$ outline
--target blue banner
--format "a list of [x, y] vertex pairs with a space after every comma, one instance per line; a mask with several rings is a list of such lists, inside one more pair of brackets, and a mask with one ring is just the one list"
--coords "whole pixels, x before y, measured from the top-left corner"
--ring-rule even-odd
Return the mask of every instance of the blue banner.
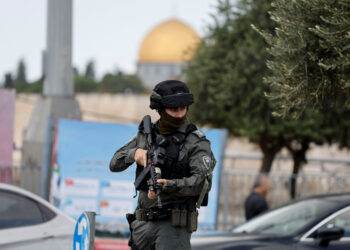
[[[134, 183], [136, 165], [134, 164], [123, 172], [113, 173], [109, 171], [109, 163], [116, 151], [135, 136], [137, 132], [138, 124], [126, 124], [87, 122], [59, 119], [56, 139], [54, 169], [51, 182], [51, 201], [63, 211], [75, 218], [85, 211], [96, 211], [96, 223], [113, 223], [116, 227], [127, 228], [125, 214], [134, 211], [138, 198], [132, 198], [135, 194]], [[207, 207], [201, 207], [199, 211], [199, 227], [215, 229], [218, 210], [220, 181], [222, 160], [227, 136], [226, 130], [216, 129], [208, 129], [203, 131], [211, 142], [212, 149], [217, 162], [213, 175], [213, 183], [209, 198], [209, 203]]]

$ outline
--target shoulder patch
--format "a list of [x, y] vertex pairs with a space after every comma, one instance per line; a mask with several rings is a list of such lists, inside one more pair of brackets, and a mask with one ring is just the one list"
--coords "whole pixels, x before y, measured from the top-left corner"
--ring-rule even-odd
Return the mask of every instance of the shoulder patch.
[[206, 137], [205, 136], [205, 134], [201, 131], [198, 129], [192, 132], [193, 133], [199, 137], [200, 138]]
[[212, 160], [211, 159], [209, 156], [206, 155], [202, 157], [204, 165], [209, 172], [210, 169]]

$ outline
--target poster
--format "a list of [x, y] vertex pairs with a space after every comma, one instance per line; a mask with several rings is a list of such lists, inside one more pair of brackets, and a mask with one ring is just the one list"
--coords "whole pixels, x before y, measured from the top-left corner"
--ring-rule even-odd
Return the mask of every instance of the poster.
[[[138, 128], [138, 124], [127, 124], [88, 122], [60, 119], [58, 123], [54, 149], [54, 157], [50, 199], [56, 206], [69, 215], [76, 218], [84, 211], [96, 211], [96, 223], [102, 223], [128, 226], [124, 215], [134, 211], [138, 198], [132, 198], [135, 194], [134, 182], [135, 178], [135, 164], [122, 172], [110, 172], [109, 163], [116, 150], [122, 146], [135, 136]], [[211, 142], [213, 152], [217, 161], [213, 176], [213, 183], [208, 206], [200, 208], [199, 227], [215, 229], [218, 208], [221, 167], [221, 161], [226, 142], [226, 131], [218, 129], [202, 130]]]
[[14, 142], [13, 135], [14, 137], [14, 122], [15, 100], [15, 92], [12, 90], [4, 89], [0, 89], [0, 150], [0, 182], [8, 183], [12, 184], [12, 165]]

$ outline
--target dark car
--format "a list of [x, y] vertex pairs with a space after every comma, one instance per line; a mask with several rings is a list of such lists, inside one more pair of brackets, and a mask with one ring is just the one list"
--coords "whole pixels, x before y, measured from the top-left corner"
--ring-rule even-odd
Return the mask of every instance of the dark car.
[[294, 201], [275, 209], [266, 212], [235, 228], [230, 232], [221, 232], [202, 234], [194, 234], [191, 242], [193, 250], [214, 249], [235, 249], [246, 250], [250, 249], [269, 250], [291, 249], [295, 250], [310, 249], [338, 250], [345, 249], [350, 249], [350, 194], [335, 194], [329, 195], [315, 196]]

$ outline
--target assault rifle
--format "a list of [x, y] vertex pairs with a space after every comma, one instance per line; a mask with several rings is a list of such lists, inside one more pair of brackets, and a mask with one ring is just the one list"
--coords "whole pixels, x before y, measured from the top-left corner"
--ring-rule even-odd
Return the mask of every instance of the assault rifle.
[[142, 171], [137, 178], [134, 183], [136, 190], [138, 190], [143, 181], [148, 177], [147, 184], [150, 191], [156, 192], [157, 198], [158, 207], [162, 209], [162, 204], [160, 198], [160, 193], [163, 187], [161, 183], [157, 183], [157, 179], [161, 179], [161, 171], [160, 166], [164, 165], [165, 157], [165, 150], [163, 147], [159, 147], [153, 143], [152, 136], [152, 130], [151, 119], [149, 115], [145, 115], [143, 119], [143, 125], [147, 140], [147, 165]]

